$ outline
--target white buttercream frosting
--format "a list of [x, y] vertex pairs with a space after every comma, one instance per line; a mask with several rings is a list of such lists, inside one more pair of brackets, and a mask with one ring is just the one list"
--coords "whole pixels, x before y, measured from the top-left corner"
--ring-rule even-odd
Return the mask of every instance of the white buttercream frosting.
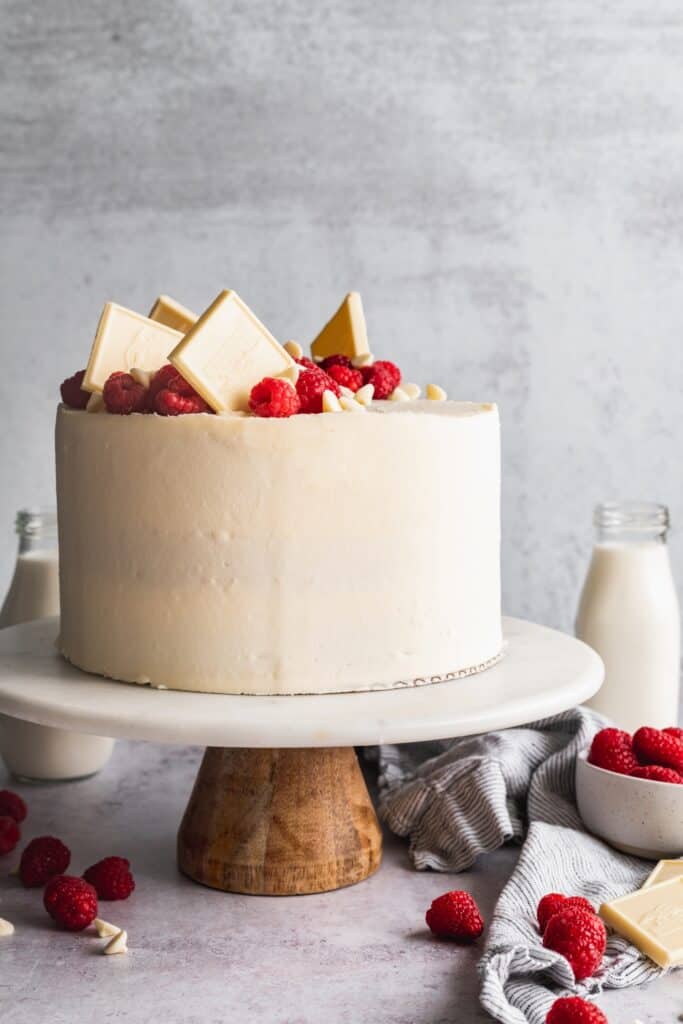
[[300, 415], [285, 420], [238, 416], [92, 416], [60, 406], [56, 436], [61, 592], [61, 650], [76, 666], [120, 680], [195, 691], [265, 694], [361, 690], [456, 673], [489, 664], [501, 651], [500, 580], [500, 475], [499, 420], [495, 405], [418, 401], [373, 403], [366, 416]]

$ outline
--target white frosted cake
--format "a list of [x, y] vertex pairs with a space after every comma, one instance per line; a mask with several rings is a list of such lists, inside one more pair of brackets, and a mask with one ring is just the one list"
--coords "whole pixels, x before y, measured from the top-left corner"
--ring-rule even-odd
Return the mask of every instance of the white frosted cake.
[[[263, 413], [248, 416], [242, 408], [188, 415], [132, 413], [118, 416], [59, 406], [56, 434], [61, 593], [61, 652], [76, 666], [117, 680], [194, 691], [252, 694], [323, 693], [422, 684], [483, 670], [501, 655], [499, 418], [495, 406], [449, 401], [396, 400], [365, 403], [361, 415], [332, 415]], [[149, 387], [149, 367], [131, 377]], [[103, 405], [90, 399], [90, 411]]]

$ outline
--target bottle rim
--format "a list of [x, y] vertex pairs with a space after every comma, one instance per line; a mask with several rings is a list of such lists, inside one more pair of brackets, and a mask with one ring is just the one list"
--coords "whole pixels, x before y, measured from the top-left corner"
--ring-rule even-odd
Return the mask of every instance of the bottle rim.
[[669, 528], [670, 522], [668, 507], [658, 503], [627, 501], [625, 502], [607, 502], [598, 504], [595, 508], [593, 519], [594, 525], [603, 530], [656, 531], [663, 534]]
[[54, 506], [30, 506], [18, 511], [15, 520], [16, 533], [22, 536], [28, 536], [55, 531], [57, 527], [57, 512]]

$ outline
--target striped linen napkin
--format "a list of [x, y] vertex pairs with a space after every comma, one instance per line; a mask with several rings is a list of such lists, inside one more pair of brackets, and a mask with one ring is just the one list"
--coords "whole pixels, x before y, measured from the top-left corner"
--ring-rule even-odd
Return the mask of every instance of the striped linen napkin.
[[591, 997], [604, 989], [643, 984], [663, 972], [622, 938], [611, 935], [600, 972], [578, 985], [565, 958], [543, 947], [536, 925], [536, 906], [546, 892], [556, 891], [585, 896], [595, 905], [640, 887], [653, 864], [619, 853], [585, 831], [575, 806], [574, 771], [576, 754], [589, 745], [593, 735], [607, 723], [599, 715], [581, 707], [523, 727], [456, 740], [379, 748], [374, 754], [379, 764], [380, 813], [394, 833], [410, 838], [410, 856], [415, 868], [455, 872], [470, 868], [478, 856], [511, 841], [524, 841], [519, 860], [496, 905], [480, 967], [482, 1007], [495, 1019], [506, 1024], [542, 1024], [552, 1002], [561, 995], [574, 994]]

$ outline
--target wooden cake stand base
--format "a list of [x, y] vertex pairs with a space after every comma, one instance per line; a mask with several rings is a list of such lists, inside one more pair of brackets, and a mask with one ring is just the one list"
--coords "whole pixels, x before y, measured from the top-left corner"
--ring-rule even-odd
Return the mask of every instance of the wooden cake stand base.
[[59, 620], [52, 618], [0, 630], [0, 713], [30, 722], [94, 735], [203, 746], [206, 750], [178, 835], [178, 867], [193, 880], [218, 890], [256, 894], [299, 894], [323, 892], [360, 882], [380, 867], [381, 833], [354, 751], [354, 746], [407, 743], [468, 735], [515, 726], [549, 716], [585, 701], [599, 689], [605, 672], [598, 656], [580, 641], [544, 627], [514, 619], [504, 618], [505, 657], [482, 674], [421, 686], [325, 695], [247, 696], [160, 690], [115, 682], [80, 671], [61, 658], [54, 649]]
[[220, 890], [252, 894], [277, 895], [317, 893], [351, 885], [365, 879], [378, 868], [381, 860], [382, 833], [353, 748], [233, 749], [209, 747], [206, 751], [178, 834], [178, 861], [180, 869], [193, 880]]

